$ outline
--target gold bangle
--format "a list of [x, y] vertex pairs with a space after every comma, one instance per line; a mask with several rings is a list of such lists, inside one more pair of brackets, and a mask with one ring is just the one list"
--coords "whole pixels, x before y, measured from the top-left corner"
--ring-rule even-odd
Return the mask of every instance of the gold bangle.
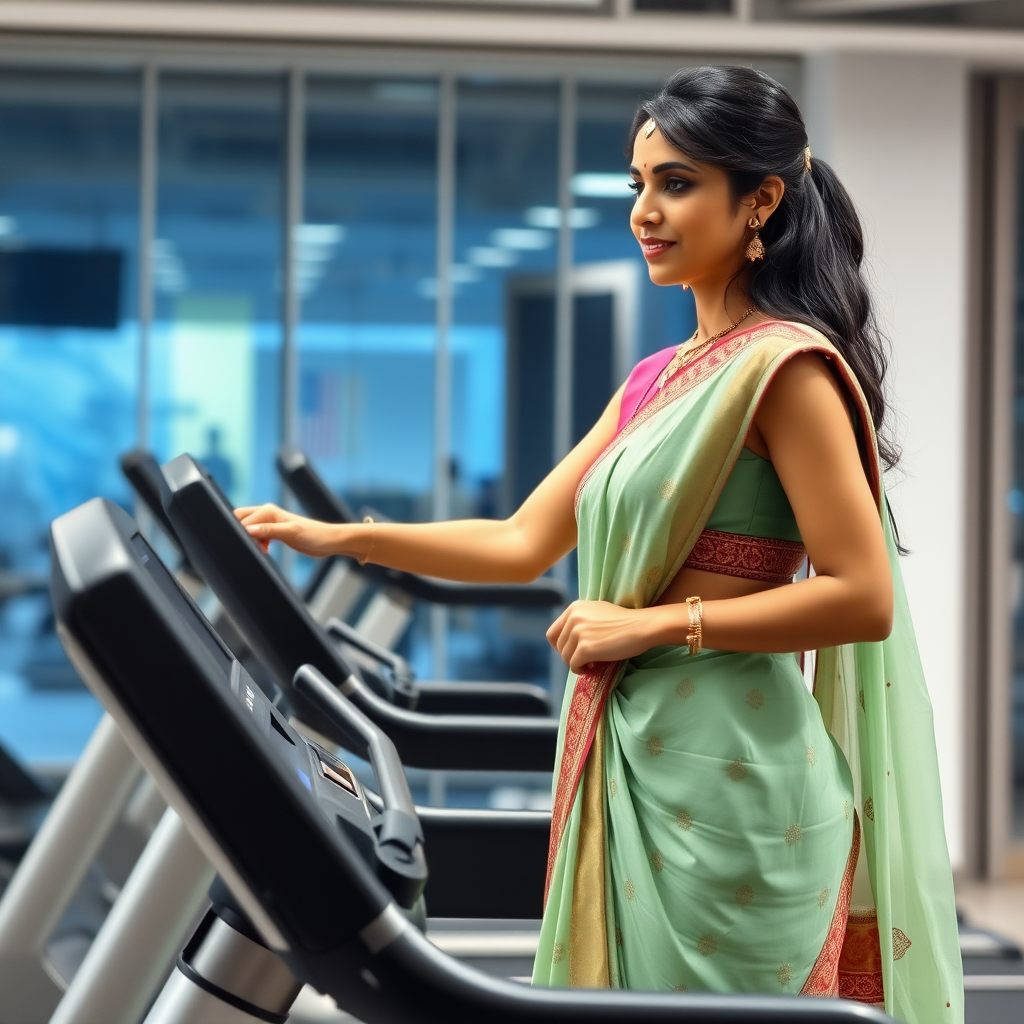
[[360, 566], [365, 566], [369, 560], [372, 552], [374, 540], [374, 533], [376, 524], [373, 518], [369, 516], [365, 516], [362, 523], [371, 524], [369, 536], [369, 543], [366, 555], [357, 561]]
[[702, 617], [703, 611], [701, 597], [692, 595], [685, 600], [688, 608], [689, 628], [686, 639], [690, 656], [694, 656], [702, 651]]

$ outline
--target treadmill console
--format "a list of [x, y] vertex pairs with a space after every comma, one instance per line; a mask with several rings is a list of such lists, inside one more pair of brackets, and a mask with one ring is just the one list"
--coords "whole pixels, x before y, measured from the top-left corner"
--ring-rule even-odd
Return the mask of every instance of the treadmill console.
[[[163, 612], [186, 628], [189, 644], [232, 694], [262, 744], [284, 772], [301, 785], [331, 828], [341, 830], [400, 905], [410, 910], [417, 904], [427, 879], [421, 846], [393, 842], [391, 835], [380, 836], [387, 818], [370, 804], [354, 774], [336, 754], [299, 733], [273, 704], [228, 649], [199, 608], [159, 558], [128, 515], [111, 503], [96, 499], [56, 520], [52, 526], [54, 606], [63, 625], [75, 632], [76, 606], [81, 597], [75, 593], [87, 579], [91, 566], [82, 566], [80, 556], [91, 542], [94, 546], [92, 556], [105, 553], [108, 564], [99, 571], [128, 570], [129, 580], [139, 568], [156, 589]], [[234, 753], [225, 756], [225, 769], [239, 788], [252, 784], [250, 767]], [[70, 651], [73, 662], [82, 659], [82, 646], [75, 642]], [[85, 678], [97, 677], [86, 666]], [[110, 707], [111, 713], [118, 719], [118, 709]]]

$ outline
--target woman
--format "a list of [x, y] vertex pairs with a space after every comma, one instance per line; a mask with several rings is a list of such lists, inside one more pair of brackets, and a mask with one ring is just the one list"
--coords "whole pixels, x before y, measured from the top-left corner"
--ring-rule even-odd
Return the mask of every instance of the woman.
[[[327, 526], [266, 506], [238, 510], [249, 532], [265, 546], [275, 538], [314, 556], [335, 553], [465, 582], [533, 580], [578, 545], [580, 595], [547, 632], [571, 671], [562, 713], [545, 910], [535, 984], [838, 995], [880, 1005], [909, 1024], [962, 1021], [962, 985], [950, 869], [943, 830], [931, 712], [909, 617], [881, 475], [897, 458], [882, 434], [884, 356], [861, 273], [862, 234], [851, 200], [828, 165], [811, 157], [798, 107], [783, 87], [751, 68], [717, 67], [681, 71], [637, 113], [629, 139], [635, 203], [630, 221], [656, 284], [691, 288], [700, 325], [691, 340], [640, 362], [593, 429], [508, 521]], [[801, 651], [817, 651], [814, 695], [804, 685]], [[793, 582], [806, 554], [814, 572]]]

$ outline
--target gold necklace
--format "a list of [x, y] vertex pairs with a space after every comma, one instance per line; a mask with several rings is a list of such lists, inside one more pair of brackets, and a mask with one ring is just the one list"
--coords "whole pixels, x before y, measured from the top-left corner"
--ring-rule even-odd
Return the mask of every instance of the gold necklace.
[[697, 332], [684, 344], [680, 345], [672, 359], [659, 376], [657, 381], [655, 390], [660, 390], [669, 379], [679, 370], [686, 365], [699, 353], [731, 332], [748, 317], [756, 311], [756, 307], [751, 306], [736, 320], [723, 330], [706, 339], [698, 345], [693, 344], [697, 336]]

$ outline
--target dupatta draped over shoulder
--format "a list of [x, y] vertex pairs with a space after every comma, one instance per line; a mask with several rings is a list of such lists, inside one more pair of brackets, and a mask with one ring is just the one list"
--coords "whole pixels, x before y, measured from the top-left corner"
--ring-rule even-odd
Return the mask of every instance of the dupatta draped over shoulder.
[[[759, 402], [777, 370], [797, 353], [821, 353], [846, 392], [865, 470], [885, 533], [895, 594], [894, 623], [889, 639], [817, 651], [813, 698], [805, 691], [795, 657], [706, 651], [691, 659], [684, 648], [662, 647], [627, 662], [601, 664], [569, 680], [561, 718], [543, 926], [533, 980], [537, 984], [839, 994], [876, 1003], [907, 1024], [962, 1024], [962, 975], [950, 866], [945, 839], [932, 713], [890, 524], [873, 427], [865, 398], [850, 368], [826, 338], [801, 324], [772, 322], [724, 338], [673, 376], [648, 404], [640, 404], [583, 478], [576, 494], [580, 597], [639, 609], [656, 603], [693, 549], [739, 456]], [[762, 824], [775, 807], [779, 816], [777, 836]], [[746, 700], [727, 705], [733, 690]], [[693, 805], [708, 809], [702, 822]]]

